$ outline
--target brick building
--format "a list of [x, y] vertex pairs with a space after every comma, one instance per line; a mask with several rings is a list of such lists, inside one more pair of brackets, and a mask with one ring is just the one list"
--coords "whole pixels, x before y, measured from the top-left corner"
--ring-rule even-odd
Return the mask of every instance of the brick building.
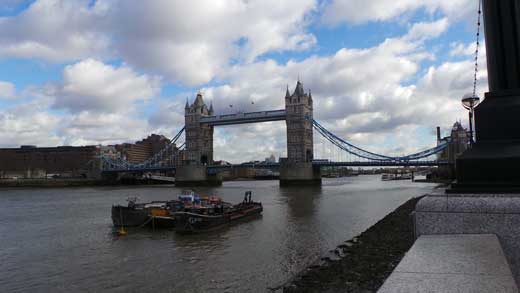
[[[139, 163], [143, 162], [151, 157], [163, 149], [170, 144], [170, 140], [162, 135], [152, 134], [144, 139], [133, 144], [128, 143], [120, 144], [114, 146], [116, 150], [120, 153], [122, 157], [132, 163]], [[173, 151], [176, 152], [180, 152], [176, 147]]]
[[81, 146], [77, 147], [69, 146], [47, 147], [39, 147], [26, 145], [19, 148], [0, 148], [0, 178], [11, 178], [15, 177], [22, 178], [44, 178], [53, 175], [64, 177], [86, 177], [91, 167], [92, 162], [97, 158], [100, 150], [100, 146]]

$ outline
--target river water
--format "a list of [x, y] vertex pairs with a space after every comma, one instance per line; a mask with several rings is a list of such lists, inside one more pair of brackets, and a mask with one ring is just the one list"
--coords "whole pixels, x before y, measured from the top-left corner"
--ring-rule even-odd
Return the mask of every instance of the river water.
[[133, 229], [125, 236], [117, 236], [112, 228], [110, 209], [112, 204], [125, 204], [126, 197], [137, 196], [143, 201], [175, 199], [181, 190], [171, 186], [145, 186], [89, 188], [31, 189], [0, 189], [0, 292], [102, 292], [263, 292], [284, 282], [340, 244], [365, 230], [408, 199], [430, 192], [435, 185], [405, 181], [380, 181], [380, 176], [370, 176], [324, 179], [322, 187], [302, 187], [280, 188], [277, 181], [253, 181], [225, 182], [221, 188], [195, 188], [199, 194], [220, 196], [226, 201], [235, 203], [241, 201], [246, 190], [253, 190], [253, 200], [262, 201], [264, 208], [263, 216], [207, 234], [193, 235], [178, 235], [168, 230]]

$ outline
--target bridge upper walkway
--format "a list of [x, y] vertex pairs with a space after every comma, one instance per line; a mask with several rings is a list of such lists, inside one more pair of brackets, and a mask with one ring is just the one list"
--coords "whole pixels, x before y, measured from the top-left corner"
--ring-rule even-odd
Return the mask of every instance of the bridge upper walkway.
[[238, 124], [253, 123], [286, 120], [286, 113], [285, 108], [281, 110], [263, 111], [231, 114], [217, 115], [201, 117], [200, 122], [204, 124], [216, 126], [221, 125], [233, 125]]

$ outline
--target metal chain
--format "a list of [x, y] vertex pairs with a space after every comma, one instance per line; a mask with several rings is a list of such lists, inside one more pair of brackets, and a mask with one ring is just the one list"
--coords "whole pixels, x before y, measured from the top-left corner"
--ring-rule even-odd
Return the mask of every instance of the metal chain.
[[481, 16], [482, 13], [481, 8], [481, 0], [478, 0], [479, 4], [478, 13], [477, 27], [476, 40], [476, 47], [474, 61], [474, 70], [473, 91], [473, 97], [476, 97], [477, 75], [478, 71], [478, 59], [479, 47], [480, 41], [479, 43], [480, 36]]

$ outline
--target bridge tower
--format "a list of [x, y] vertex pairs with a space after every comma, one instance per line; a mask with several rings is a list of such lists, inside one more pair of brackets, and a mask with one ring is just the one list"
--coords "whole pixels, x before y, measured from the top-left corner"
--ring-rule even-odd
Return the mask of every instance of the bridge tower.
[[209, 110], [203, 100], [202, 94], [198, 93], [195, 100], [191, 106], [186, 100], [185, 113], [186, 151], [185, 165], [209, 165], [213, 163], [213, 126], [200, 123], [200, 117], [209, 116], [213, 115], [213, 108], [211, 104]]
[[285, 100], [287, 138], [287, 159], [281, 161], [280, 172], [280, 184], [283, 185], [308, 183], [313, 184], [321, 184], [321, 175], [318, 167], [314, 168], [312, 165], [313, 155], [313, 102], [311, 92], [305, 93], [302, 83], [298, 80], [294, 91], [291, 95], [287, 87]]
[[213, 105], [208, 108], [204, 102], [202, 94], [199, 92], [196, 97], [195, 101], [190, 105], [186, 100], [185, 111], [185, 134], [186, 154], [181, 166], [177, 166], [176, 181], [176, 185], [182, 186], [199, 185], [220, 185], [222, 181], [217, 176], [219, 175], [207, 176], [207, 165], [213, 164], [213, 126], [201, 123], [201, 118], [213, 115]]

